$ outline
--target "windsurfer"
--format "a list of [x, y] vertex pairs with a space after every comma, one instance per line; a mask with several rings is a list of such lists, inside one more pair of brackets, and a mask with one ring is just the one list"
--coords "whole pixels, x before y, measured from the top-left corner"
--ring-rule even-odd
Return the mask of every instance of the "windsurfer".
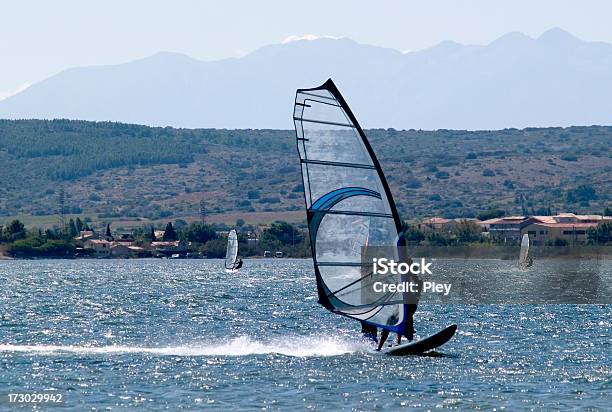
[[243, 263], [243, 262], [241, 258], [239, 258], [234, 267], [235, 270], [240, 269], [242, 267]]
[[[397, 345], [401, 344], [402, 335], [406, 337], [409, 342], [413, 340], [415, 331], [414, 328], [414, 315], [417, 309], [417, 304], [419, 299], [422, 286], [422, 282], [416, 274], [411, 272], [401, 276], [403, 282], [413, 282], [418, 285], [417, 292], [405, 292], [403, 295], [404, 304], [402, 305], [404, 313], [404, 317], [405, 321], [403, 330], [397, 333]], [[381, 335], [377, 351], [379, 351], [383, 348], [384, 344], [388, 337], [390, 331], [387, 329], [383, 329]], [[406, 256], [406, 252], [405, 248], [399, 248], [400, 260], [411, 264], [412, 260]]]
[[[404, 312], [404, 317], [406, 321], [403, 332], [397, 332], [397, 345], [401, 344], [401, 339], [402, 335], [406, 337], [408, 341], [412, 341], [414, 337], [414, 327], [413, 316], [417, 309], [417, 304], [403, 304]], [[379, 342], [378, 348], [375, 350], [379, 351], [382, 349], [389, 335], [390, 331], [387, 329], [382, 329], [381, 336]]]

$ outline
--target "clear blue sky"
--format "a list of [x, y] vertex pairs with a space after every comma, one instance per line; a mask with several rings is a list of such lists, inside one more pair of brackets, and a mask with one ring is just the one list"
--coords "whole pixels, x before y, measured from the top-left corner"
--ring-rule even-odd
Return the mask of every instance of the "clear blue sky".
[[164, 51], [180, 52], [202, 60], [209, 60], [243, 55], [264, 45], [280, 42], [291, 35], [315, 34], [348, 37], [359, 42], [394, 48], [402, 51], [423, 49], [444, 40], [452, 40], [466, 44], [486, 44], [507, 32], [519, 31], [535, 37], [551, 27], [560, 27], [585, 40], [598, 40], [612, 43], [612, 2], [589, 0], [436, 0], [424, 1], [378, 0], [311, 0], [304, 2], [281, 0], [233, 0], [213, 1], [177, 0], [173, 1], [143, 0], [55, 0], [51, 1], [5, 0], [0, 3], [0, 98], [28, 84], [41, 80], [66, 68], [76, 66], [120, 63]]

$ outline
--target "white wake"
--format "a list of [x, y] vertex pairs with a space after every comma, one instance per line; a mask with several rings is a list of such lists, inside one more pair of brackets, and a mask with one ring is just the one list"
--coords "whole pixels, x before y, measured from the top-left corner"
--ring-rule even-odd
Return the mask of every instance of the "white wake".
[[278, 354], [299, 357], [319, 357], [334, 356], [368, 350], [367, 344], [357, 339], [353, 342], [340, 339], [313, 337], [288, 337], [267, 342], [257, 341], [246, 336], [233, 339], [226, 343], [211, 344], [207, 343], [197, 343], [186, 345], [158, 347], [149, 347], [114, 345], [106, 346], [70, 345], [26, 345], [0, 344], [0, 352], [10, 352], [40, 354], [57, 354], [100, 355], [125, 354], [147, 354], [161, 356], [242, 356], [266, 354]]

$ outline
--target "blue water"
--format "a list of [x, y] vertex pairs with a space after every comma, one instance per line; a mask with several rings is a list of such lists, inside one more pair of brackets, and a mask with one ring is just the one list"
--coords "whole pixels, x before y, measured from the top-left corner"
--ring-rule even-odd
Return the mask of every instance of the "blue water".
[[221, 261], [175, 260], [0, 261], [0, 409], [8, 408], [7, 393], [57, 392], [64, 394], [63, 410], [123, 410], [145, 405], [147, 410], [229, 409], [315, 409], [392, 410], [400, 406], [427, 409], [558, 409], [579, 408], [608, 409], [612, 398], [611, 333], [612, 318], [610, 305], [471, 305], [421, 305], [414, 321], [418, 335], [428, 335], [452, 323], [459, 324], [459, 333], [433, 356], [395, 358], [379, 355], [358, 338], [356, 323], [329, 313], [317, 304], [310, 260], [248, 260], [240, 273], [225, 274]]

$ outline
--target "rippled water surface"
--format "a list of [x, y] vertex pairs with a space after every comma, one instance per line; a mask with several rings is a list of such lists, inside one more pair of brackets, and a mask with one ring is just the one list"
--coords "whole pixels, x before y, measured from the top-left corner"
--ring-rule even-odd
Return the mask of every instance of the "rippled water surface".
[[55, 391], [65, 394], [64, 410], [130, 409], [141, 404], [152, 410], [200, 409], [206, 407], [256, 409], [394, 409], [400, 406], [426, 408], [536, 409], [609, 408], [612, 392], [610, 305], [421, 305], [414, 320], [418, 335], [428, 335], [452, 323], [459, 324], [459, 333], [434, 356], [392, 358], [373, 353], [370, 347], [359, 339], [355, 322], [330, 314], [317, 304], [310, 260], [248, 260], [240, 273], [225, 274], [220, 260], [146, 260], [0, 261], [0, 409], [7, 407], [7, 393]]

